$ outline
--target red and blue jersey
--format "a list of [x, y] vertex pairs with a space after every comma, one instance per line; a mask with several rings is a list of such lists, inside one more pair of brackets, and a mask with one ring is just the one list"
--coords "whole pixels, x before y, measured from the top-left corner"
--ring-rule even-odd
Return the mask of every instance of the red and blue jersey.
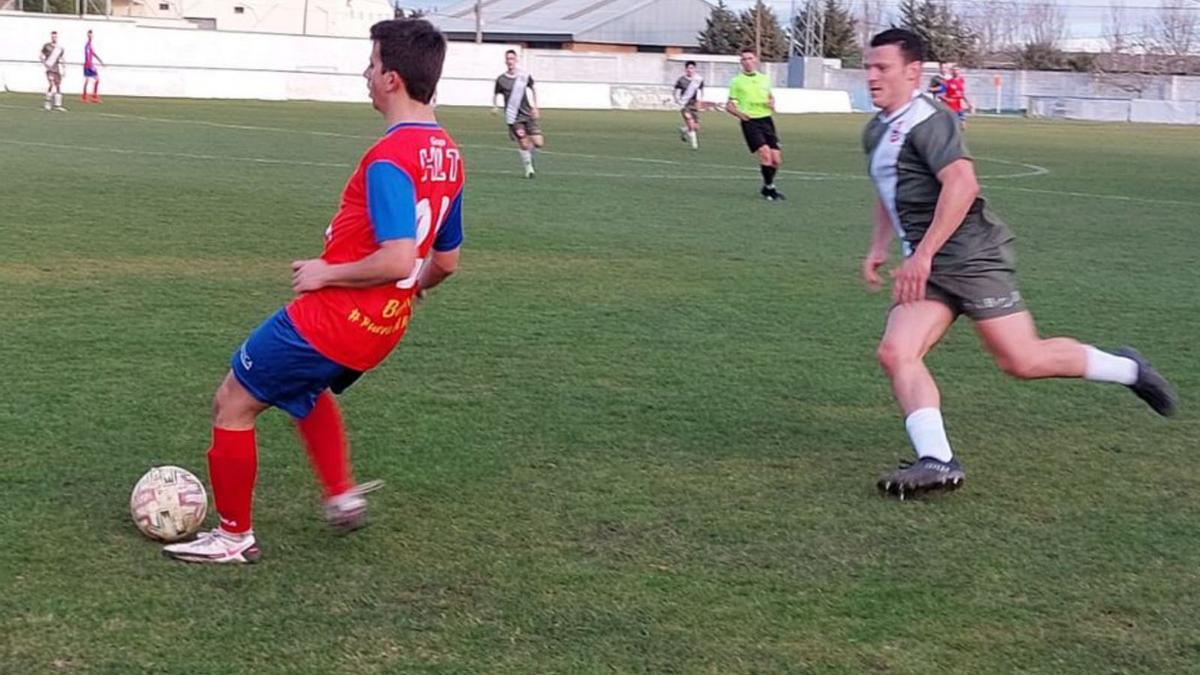
[[88, 41], [85, 46], [84, 51], [84, 57], [83, 68], [89, 70], [94, 70], [95, 66], [94, 61], [94, 52], [91, 41]]
[[358, 261], [376, 252], [384, 241], [414, 238], [417, 258], [411, 276], [400, 281], [366, 288], [327, 287], [299, 296], [286, 309], [297, 331], [322, 355], [348, 368], [364, 372], [380, 363], [400, 340], [408, 324], [421, 269], [433, 251], [452, 251], [462, 242], [462, 192], [464, 177], [462, 158], [453, 140], [435, 123], [400, 123], [389, 129], [386, 135], [367, 151], [344, 188], [339, 209], [326, 230], [322, 260], [333, 265]]
[[955, 112], [962, 112], [965, 95], [965, 81], [961, 76], [945, 80], [944, 85], [944, 90], [942, 94], [942, 100], [949, 108]]

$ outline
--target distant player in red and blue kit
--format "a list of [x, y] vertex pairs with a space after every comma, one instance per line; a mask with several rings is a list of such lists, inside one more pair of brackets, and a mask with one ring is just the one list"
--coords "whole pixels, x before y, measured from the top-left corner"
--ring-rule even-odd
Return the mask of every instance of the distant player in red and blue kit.
[[463, 165], [456, 145], [436, 122], [430, 103], [442, 70], [447, 43], [440, 32], [423, 19], [381, 21], [371, 28], [373, 47], [366, 77], [373, 104], [389, 124], [387, 134], [367, 151], [345, 187], [339, 209], [325, 233], [325, 250], [320, 258], [292, 262], [292, 286], [299, 296], [255, 329], [232, 357], [231, 369], [215, 395], [212, 445], [208, 452], [209, 473], [221, 526], [191, 542], [164, 546], [166, 556], [193, 562], [254, 563], [262, 554], [252, 530], [251, 512], [257, 465], [255, 417], [272, 406], [292, 415], [323, 489], [326, 520], [336, 529], [347, 532], [366, 524], [365, 494], [378, 483], [356, 485], [351, 477], [341, 415], [334, 397], [392, 352], [406, 330], [414, 302], [421, 292], [437, 285], [457, 269], [462, 233]]
[[961, 125], [965, 125], [966, 117], [968, 110], [973, 110], [973, 106], [965, 94], [965, 80], [962, 75], [959, 67], [956, 65], [951, 67], [951, 77], [945, 79], [941, 93], [941, 99], [957, 117]]
[[87, 41], [84, 50], [83, 73], [84, 81], [81, 102], [89, 103], [88, 87], [89, 79], [93, 85], [93, 92], [89, 102], [102, 103], [98, 94], [99, 78], [96, 64], [104, 65], [103, 61], [95, 51], [93, 45], [93, 31], [87, 30]]

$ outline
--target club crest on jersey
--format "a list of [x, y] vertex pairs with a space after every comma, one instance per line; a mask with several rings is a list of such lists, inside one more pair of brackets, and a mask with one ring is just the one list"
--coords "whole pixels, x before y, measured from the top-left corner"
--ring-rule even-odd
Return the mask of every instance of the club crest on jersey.
[[894, 144], [898, 143], [901, 139], [903, 134], [903, 120], [897, 122], [890, 128], [889, 143]]

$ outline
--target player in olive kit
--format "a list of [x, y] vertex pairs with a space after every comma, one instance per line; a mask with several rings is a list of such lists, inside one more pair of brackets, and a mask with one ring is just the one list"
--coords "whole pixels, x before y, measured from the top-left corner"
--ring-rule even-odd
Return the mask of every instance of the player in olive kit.
[[864, 280], [873, 290], [881, 285], [878, 269], [885, 264], [892, 235], [899, 237], [904, 260], [893, 273], [892, 304], [877, 358], [889, 377], [917, 458], [880, 477], [878, 488], [901, 499], [924, 491], [959, 487], [966, 474], [951, 450], [941, 415], [939, 391], [923, 360], [961, 313], [972, 319], [982, 342], [1004, 372], [1020, 379], [1078, 378], [1126, 385], [1158, 414], [1171, 415], [1177, 405], [1174, 390], [1137, 351], [1124, 347], [1110, 354], [1067, 337], [1041, 338], [1017, 288], [1012, 231], [985, 206], [955, 115], [919, 91], [924, 45], [917, 35], [902, 29], [890, 29], [873, 37], [867, 60], [868, 83], [873, 103], [882, 111], [866, 125], [863, 146], [869, 158], [869, 173], [877, 192], [872, 242], [861, 269]]
[[733, 78], [729, 86], [729, 99], [726, 105], [726, 111], [738, 118], [749, 150], [758, 157], [763, 180], [761, 195], [769, 201], [782, 201], [786, 197], [777, 190], [774, 184], [774, 178], [781, 164], [782, 156], [774, 124], [771, 116], [774, 110], [774, 100], [768, 76], [757, 71], [758, 57], [753, 49], [743, 49], [740, 55], [741, 72]]
[[699, 113], [703, 106], [702, 96], [704, 88], [703, 78], [696, 73], [696, 62], [688, 60], [685, 64], [685, 73], [675, 82], [674, 93], [675, 102], [681, 106], [681, 114], [684, 124], [679, 128], [681, 141], [688, 142], [693, 150], [698, 150]]
[[256, 417], [272, 406], [291, 414], [323, 489], [325, 520], [338, 531], [351, 531], [365, 524], [366, 504], [363, 495], [379, 483], [356, 484], [352, 478], [341, 414], [334, 398], [393, 351], [409, 324], [413, 303], [423, 291], [439, 284], [457, 268], [462, 237], [462, 161], [456, 145], [436, 121], [430, 103], [442, 70], [447, 43], [441, 33], [425, 20], [407, 19], [379, 22], [370, 29], [373, 46], [365, 76], [372, 102], [388, 124], [387, 133], [368, 150], [345, 186], [339, 208], [325, 232], [325, 248], [320, 258], [292, 262], [292, 286], [298, 297], [255, 329], [231, 357], [230, 369], [215, 395], [212, 444], [208, 452], [209, 474], [221, 526], [190, 541], [163, 547], [167, 557], [199, 563], [253, 563], [262, 555], [250, 521], [257, 472]]
[[505, 55], [506, 71], [496, 78], [493, 103], [497, 103], [496, 98], [502, 97], [506, 122], [510, 139], [517, 143], [525, 177], [533, 178], [535, 174], [533, 150], [542, 148], [544, 144], [539, 122], [540, 118], [532, 76], [517, 67], [517, 53], [513, 50], [508, 50]]

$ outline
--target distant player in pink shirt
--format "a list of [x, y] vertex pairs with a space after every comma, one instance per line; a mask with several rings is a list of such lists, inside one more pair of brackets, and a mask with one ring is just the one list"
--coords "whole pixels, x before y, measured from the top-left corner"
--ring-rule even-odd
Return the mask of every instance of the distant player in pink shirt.
[[455, 143], [436, 121], [430, 102], [441, 74], [446, 48], [445, 37], [427, 21], [412, 18], [379, 22], [371, 28], [373, 47], [365, 75], [373, 104], [387, 122], [387, 133], [366, 152], [344, 188], [339, 208], [325, 233], [322, 257], [292, 262], [292, 285], [297, 297], [254, 330], [231, 357], [230, 370], [215, 395], [212, 445], [208, 452], [209, 474], [221, 526], [190, 542], [165, 546], [164, 554], [184, 561], [210, 563], [252, 563], [262, 555], [252, 528], [252, 503], [257, 467], [255, 419], [271, 406], [291, 414], [324, 490], [325, 520], [338, 531], [351, 531], [366, 524], [365, 493], [379, 486], [377, 482], [356, 485], [351, 476], [341, 414], [334, 397], [383, 360], [399, 342], [409, 323], [413, 303], [424, 290], [434, 287], [456, 270], [462, 238], [463, 164]]
[[102, 103], [98, 93], [99, 79], [96, 64], [104, 65], [103, 61], [95, 51], [93, 45], [93, 31], [87, 30], [87, 41], [84, 49], [83, 72], [84, 81], [81, 102], [89, 103], [88, 87], [89, 79], [93, 84], [93, 92], [89, 102]]

